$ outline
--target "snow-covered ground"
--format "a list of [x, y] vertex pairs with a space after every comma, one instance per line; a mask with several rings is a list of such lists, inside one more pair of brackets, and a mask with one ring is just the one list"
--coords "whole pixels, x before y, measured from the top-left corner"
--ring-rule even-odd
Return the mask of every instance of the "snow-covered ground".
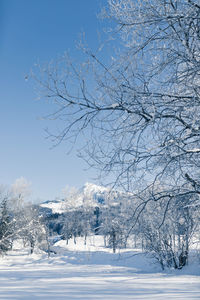
[[79, 299], [83, 300], [90, 299], [94, 300], [99, 299], [107, 300], [128, 299], [200, 299], [200, 275], [199, 264], [192, 264], [184, 269], [178, 271], [170, 270], [162, 272], [160, 267], [138, 250], [129, 249], [114, 254], [108, 249], [103, 247], [103, 242], [101, 237], [95, 236], [88, 239], [86, 247], [82, 238], [78, 238], [76, 246], [71, 239], [67, 246], [65, 241], [59, 241], [55, 244], [54, 249], [57, 253], [48, 259], [46, 254], [38, 252], [32, 255], [28, 254], [28, 249], [22, 249], [16, 244], [13, 251], [6, 256], [0, 259], [0, 299], [52, 299], [56, 300], [63, 299]]

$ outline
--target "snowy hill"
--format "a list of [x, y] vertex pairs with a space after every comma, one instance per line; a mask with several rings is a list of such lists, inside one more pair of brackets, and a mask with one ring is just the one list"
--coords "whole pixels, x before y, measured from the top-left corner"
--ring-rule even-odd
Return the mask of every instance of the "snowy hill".
[[50, 201], [47, 201], [41, 204], [40, 205], [40, 209], [41, 207], [43, 211], [46, 212], [48, 211], [48, 213], [51, 212], [55, 214], [55, 213], [59, 213], [60, 214], [64, 212], [64, 208], [63, 210], [64, 204], [64, 200], [54, 200]]
[[90, 207], [95, 207], [105, 205], [109, 202], [113, 201], [111, 202], [114, 204], [121, 193], [116, 191], [110, 191], [110, 189], [105, 187], [96, 185], [91, 183], [86, 183], [83, 187], [78, 190], [74, 190], [70, 192], [66, 195], [65, 199], [59, 199], [45, 202], [39, 205], [43, 208], [49, 209], [54, 213], [58, 213], [60, 214], [68, 210], [68, 211], [71, 210], [76, 209], [83, 206]]

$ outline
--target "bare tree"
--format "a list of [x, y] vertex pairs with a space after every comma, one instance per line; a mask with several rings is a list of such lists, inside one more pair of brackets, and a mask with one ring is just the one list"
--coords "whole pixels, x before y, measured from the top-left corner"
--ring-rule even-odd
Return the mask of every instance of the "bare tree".
[[189, 249], [194, 239], [194, 236], [197, 230], [199, 210], [197, 207], [189, 206], [192, 201], [191, 197], [181, 197], [177, 196], [175, 201], [169, 203], [167, 210], [168, 211], [163, 223], [163, 215], [165, 215], [164, 211], [166, 211], [166, 204], [163, 198], [160, 202], [148, 202], [148, 204], [141, 214], [140, 221], [139, 231], [144, 239], [144, 248], [151, 252], [163, 268], [168, 267], [172, 267], [180, 269], [188, 263], [188, 259]]
[[49, 246], [47, 237], [48, 233], [47, 229], [43, 221], [41, 216], [39, 214], [38, 207], [35, 206], [31, 204], [24, 204], [24, 205], [21, 209], [17, 211], [15, 215], [19, 233], [17, 237], [22, 239], [25, 247], [26, 245], [30, 247], [30, 251], [31, 255], [33, 253], [36, 246], [41, 249], [47, 251], [49, 256]]
[[[81, 153], [91, 167], [95, 167], [100, 171], [100, 175], [111, 175], [113, 183], [128, 191], [137, 191], [141, 201], [133, 213], [133, 217], [136, 221], [150, 200], [154, 201], [165, 200], [166, 208], [163, 212], [162, 225], [171, 202], [176, 203], [177, 196], [190, 198], [193, 206], [199, 206], [200, 183], [199, 179], [200, 155], [200, 24], [200, 6], [198, 0], [153, 0], [149, 1], [117, 0], [108, 0], [108, 6], [102, 14], [116, 24], [111, 34], [118, 51], [113, 52], [113, 56], [107, 59], [106, 52], [101, 51], [93, 52], [86, 47], [82, 47], [87, 58], [84, 63], [77, 65], [66, 56], [61, 60], [42, 70], [41, 77], [36, 78], [42, 88], [43, 95], [55, 104], [56, 110], [49, 115], [49, 119], [57, 120], [60, 125], [64, 124], [60, 132], [50, 135], [55, 144], [63, 141], [74, 142], [80, 135], [84, 135], [86, 141]], [[146, 188], [152, 196], [146, 198]], [[110, 46], [106, 44], [105, 51]], [[162, 185], [162, 189], [157, 188]]]

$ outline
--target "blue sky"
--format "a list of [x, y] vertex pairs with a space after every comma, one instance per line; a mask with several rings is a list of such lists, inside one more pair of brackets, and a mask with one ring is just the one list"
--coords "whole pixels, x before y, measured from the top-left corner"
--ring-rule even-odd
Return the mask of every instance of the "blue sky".
[[95, 48], [98, 44], [97, 32], [102, 30], [105, 25], [97, 18], [97, 14], [106, 1], [102, 0], [0, 0], [0, 80], [1, 84], [0, 95], [1, 106], [0, 113], [0, 136], [1, 140], [0, 155], [0, 184], [12, 184], [17, 178], [24, 177], [31, 183], [34, 201], [52, 199], [59, 195], [61, 190], [67, 185], [80, 187], [87, 181], [91, 181], [95, 174], [92, 170], [83, 170], [88, 167], [82, 160], [77, 158], [74, 151], [69, 155], [65, 154], [68, 150], [65, 144], [50, 150], [51, 146], [50, 141], [45, 139], [44, 128], [48, 127], [46, 122], [38, 119], [48, 111], [45, 102], [35, 100], [37, 96], [34, 90], [34, 82], [25, 81], [25, 77], [37, 61], [44, 63], [56, 58], [67, 50], [74, 57], [79, 55], [76, 45], [81, 32], [85, 31], [88, 44]]

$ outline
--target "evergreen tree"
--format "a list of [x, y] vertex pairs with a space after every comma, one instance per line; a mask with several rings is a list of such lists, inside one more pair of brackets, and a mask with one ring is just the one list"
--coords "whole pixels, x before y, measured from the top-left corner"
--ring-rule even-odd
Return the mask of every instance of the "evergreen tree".
[[13, 234], [13, 226], [12, 219], [9, 212], [8, 207], [7, 198], [5, 197], [2, 202], [1, 204], [0, 211], [0, 253], [2, 253], [6, 252], [10, 249], [12, 248]]

